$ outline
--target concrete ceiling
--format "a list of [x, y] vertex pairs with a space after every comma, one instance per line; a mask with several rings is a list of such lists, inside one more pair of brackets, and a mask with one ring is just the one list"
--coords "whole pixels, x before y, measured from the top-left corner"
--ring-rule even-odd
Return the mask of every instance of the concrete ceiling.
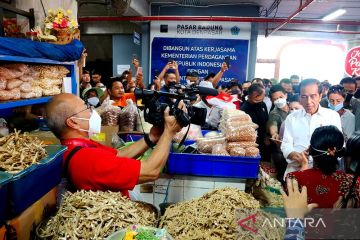
[[[147, 0], [148, 4], [157, 3], [186, 5], [201, 6], [217, 5], [230, 4], [253, 4], [257, 5], [261, 7], [261, 15], [266, 17], [266, 11], [271, 10], [268, 15], [270, 17], [277, 17], [282, 18], [287, 17], [295, 11], [300, 5], [301, 0]], [[326, 15], [337, 9], [342, 8], [346, 9], [346, 14], [338, 18], [338, 20], [360, 20], [360, 0], [316, 0], [311, 4], [295, 18], [304, 19], [320, 19]], [[302, 1], [304, 4], [305, 0]]]

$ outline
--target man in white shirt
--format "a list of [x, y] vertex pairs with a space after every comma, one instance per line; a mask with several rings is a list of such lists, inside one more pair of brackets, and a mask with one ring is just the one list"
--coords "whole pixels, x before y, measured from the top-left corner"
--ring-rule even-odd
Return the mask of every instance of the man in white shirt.
[[284, 175], [284, 179], [288, 173], [300, 170], [301, 169], [312, 168], [312, 159], [308, 160], [307, 150], [310, 144], [310, 138], [315, 129], [321, 126], [334, 125], [341, 131], [341, 121], [339, 115], [335, 111], [321, 107], [320, 104], [322, 90], [319, 81], [315, 79], [305, 79], [300, 84], [300, 102], [304, 109], [297, 110], [288, 116], [285, 121], [285, 127], [282, 145], [281, 144], [281, 149], [285, 158], [288, 163], [288, 165]]

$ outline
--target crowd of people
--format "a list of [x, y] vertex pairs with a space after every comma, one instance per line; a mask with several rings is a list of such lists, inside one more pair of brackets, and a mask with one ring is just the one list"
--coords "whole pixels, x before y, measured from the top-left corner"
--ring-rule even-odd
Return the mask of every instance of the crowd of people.
[[[330, 208], [344, 204], [348, 207], [359, 207], [360, 197], [360, 182], [357, 177], [360, 171], [357, 162], [358, 153], [360, 148], [360, 133], [355, 132], [360, 129], [360, 78], [343, 78], [338, 85], [331, 86], [327, 81], [321, 82], [315, 79], [300, 79], [295, 75], [276, 83], [267, 79], [256, 78], [242, 83], [235, 79], [226, 84], [219, 82], [228, 69], [224, 62], [218, 72], [201, 79], [196, 72], [189, 72], [182, 83], [176, 62], [172, 61], [168, 63], [148, 87], [148, 89], [171, 93], [175, 85], [180, 83], [185, 86], [198, 86], [217, 89], [219, 99], [231, 99], [224, 104], [216, 105], [203, 95], [190, 103], [195, 106], [207, 109], [206, 123], [202, 128], [217, 129], [224, 107], [230, 105], [247, 113], [258, 126], [257, 138], [262, 160], [270, 162], [277, 172], [277, 179], [283, 183], [286, 191], [290, 181], [296, 180], [296, 184], [307, 189], [307, 203], [314, 203], [323, 208]], [[113, 100], [113, 106], [125, 107], [128, 99], [135, 101], [134, 88], [145, 88], [138, 60], [134, 59], [133, 63], [136, 73], [134, 78], [131, 71], [126, 71], [119, 77], [103, 80], [98, 72], [83, 71], [80, 85], [81, 99], [69, 94], [61, 94], [53, 98], [47, 106], [48, 125], [52, 130], [68, 148], [65, 158], [69, 178], [76, 189], [109, 190], [121, 191], [125, 195], [138, 183], [152, 181], [156, 179], [165, 163], [169, 152], [169, 145], [173, 137], [181, 128], [176, 119], [169, 115], [169, 108], [164, 113], [165, 124], [164, 128], [153, 126], [148, 134], [136, 143], [119, 151], [114, 150], [89, 140], [90, 134], [100, 132], [101, 118], [93, 109], [100, 106], [105, 99]], [[133, 159], [149, 148], [155, 148], [148, 160], [140, 162]], [[183, 102], [178, 107], [183, 111], [187, 111]], [[86, 169], [81, 172], [75, 169]], [[285, 201], [288, 195], [283, 194]], [[160, 101], [170, 101], [166, 98]], [[104, 156], [109, 161], [104, 161]]]

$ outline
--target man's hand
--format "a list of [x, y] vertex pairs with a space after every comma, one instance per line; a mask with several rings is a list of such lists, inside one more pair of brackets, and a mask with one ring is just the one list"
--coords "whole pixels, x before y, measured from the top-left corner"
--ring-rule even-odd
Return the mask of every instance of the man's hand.
[[140, 64], [138, 59], [134, 58], [133, 57], [132, 63], [134, 66], [135, 70], [137, 70], [139, 66], [139, 64]]
[[302, 165], [308, 162], [308, 159], [305, 153], [303, 152], [299, 153], [294, 151], [289, 154], [288, 158], [294, 161], [296, 161]]
[[153, 126], [150, 131], [149, 136], [150, 140], [154, 143], [156, 143], [158, 141], [164, 130], [164, 128], [156, 126]]
[[227, 64], [224, 62], [223, 61], [221, 68], [221, 72], [224, 72], [228, 70]]
[[157, 77], [155, 77], [154, 82], [155, 86], [155, 90], [159, 91], [161, 88], [161, 82], [159, 78]]
[[[165, 119], [164, 133], [167, 133], [173, 136], [182, 129], [182, 128], [178, 122], [177, 122], [175, 117], [169, 115], [170, 108], [168, 106], [164, 112], [164, 121]], [[181, 101], [177, 107], [185, 112], [187, 112], [187, 110], [185, 104]]]
[[298, 218], [303, 219], [305, 215], [311, 211], [314, 208], [318, 206], [319, 205], [315, 203], [307, 204], [307, 189], [304, 185], [300, 193], [298, 183], [295, 179], [290, 179], [288, 178], [286, 184], [287, 182], [287, 186], [288, 194], [286, 194], [281, 188], [281, 193], [283, 198], [285, 211], [288, 218]]

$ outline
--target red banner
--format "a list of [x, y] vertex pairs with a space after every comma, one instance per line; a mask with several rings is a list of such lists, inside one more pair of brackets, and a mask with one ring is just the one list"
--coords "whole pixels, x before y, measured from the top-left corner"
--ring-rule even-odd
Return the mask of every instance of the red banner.
[[360, 76], [360, 45], [349, 50], [346, 57], [345, 62], [345, 72], [350, 76], [354, 76], [352, 75], [359, 76]]

